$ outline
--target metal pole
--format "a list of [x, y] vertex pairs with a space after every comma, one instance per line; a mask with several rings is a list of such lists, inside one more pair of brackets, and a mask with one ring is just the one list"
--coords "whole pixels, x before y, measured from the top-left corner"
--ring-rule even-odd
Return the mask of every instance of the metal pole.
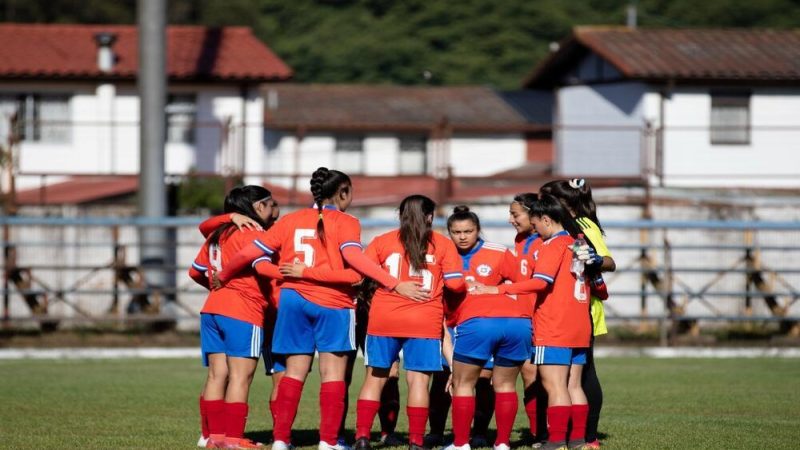
[[[164, 161], [166, 133], [165, 103], [166, 97], [166, 0], [138, 0], [137, 4], [139, 41], [139, 61], [138, 84], [140, 103], [140, 164], [139, 187], [139, 213], [142, 217], [153, 218], [161, 218], [167, 216], [167, 203]], [[142, 227], [140, 231], [140, 262], [149, 285], [153, 287], [167, 287], [168, 278], [163, 266], [167, 263], [168, 249], [166, 229], [159, 227]]]

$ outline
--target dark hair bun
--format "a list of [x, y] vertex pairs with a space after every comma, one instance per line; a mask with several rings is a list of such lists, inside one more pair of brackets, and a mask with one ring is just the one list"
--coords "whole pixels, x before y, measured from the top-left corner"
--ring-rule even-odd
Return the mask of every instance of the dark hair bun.
[[320, 167], [313, 172], [310, 182], [310, 186], [311, 192], [316, 202], [320, 199], [322, 192], [323, 185], [330, 175], [330, 171], [325, 167]]
[[470, 211], [469, 207], [465, 205], [459, 205], [453, 208], [453, 214], [466, 213]]

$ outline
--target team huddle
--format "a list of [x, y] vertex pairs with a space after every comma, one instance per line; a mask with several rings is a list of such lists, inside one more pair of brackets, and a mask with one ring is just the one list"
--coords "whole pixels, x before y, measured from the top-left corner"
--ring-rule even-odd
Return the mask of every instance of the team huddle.
[[592, 356], [593, 336], [606, 333], [602, 303], [608, 296], [601, 273], [616, 269], [604, 242], [590, 188], [583, 179], [551, 181], [537, 193], [518, 194], [509, 205], [509, 222], [517, 232], [513, 249], [481, 239], [480, 218], [466, 206], [457, 206], [446, 222], [449, 237], [432, 230], [436, 203], [422, 195], [407, 196], [399, 206], [399, 228], [376, 237], [362, 249], [360, 220], [345, 213], [354, 196], [350, 178], [340, 171], [318, 168], [311, 177], [314, 205], [278, 218], [278, 206], [267, 189], [259, 186], [236, 187], [225, 197], [224, 214], [205, 221], [199, 228], [207, 239], [191, 267], [189, 276], [210, 291], [201, 313], [201, 351], [208, 374], [199, 402], [202, 434], [197, 446], [211, 448], [256, 448], [264, 445], [244, 438], [249, 390], [260, 357], [273, 381], [270, 403], [273, 426], [273, 450], [288, 450], [302, 390], [316, 353], [320, 376], [319, 411], [319, 450], [349, 450], [343, 438], [349, 386], [357, 348], [363, 351], [366, 374], [357, 399], [354, 450], [369, 450], [374, 417], [380, 416], [381, 445], [403, 445], [394, 432], [400, 405], [398, 382], [401, 350], [407, 386], [408, 447], [415, 450], [444, 445], [446, 417], [451, 411], [453, 441], [444, 450], [466, 450], [487, 445], [487, 429], [493, 415], [497, 424], [494, 450], [508, 450], [519, 403], [516, 381], [521, 374], [525, 389], [523, 400], [534, 448], [600, 448], [596, 430], [603, 399]]

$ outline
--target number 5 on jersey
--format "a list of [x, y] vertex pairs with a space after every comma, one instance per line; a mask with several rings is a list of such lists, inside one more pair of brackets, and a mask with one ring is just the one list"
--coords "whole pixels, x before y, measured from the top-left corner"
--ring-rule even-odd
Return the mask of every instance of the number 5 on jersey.
[[313, 267], [314, 263], [314, 249], [307, 241], [312, 239], [316, 239], [316, 231], [312, 229], [296, 229], [295, 231], [293, 244], [295, 253], [303, 253], [303, 264], [308, 267]]

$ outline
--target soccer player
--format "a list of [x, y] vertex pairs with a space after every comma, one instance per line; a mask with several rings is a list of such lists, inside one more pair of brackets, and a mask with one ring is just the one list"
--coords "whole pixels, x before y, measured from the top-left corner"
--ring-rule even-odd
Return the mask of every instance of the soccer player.
[[[585, 179], [574, 179], [552, 181], [542, 186], [541, 191], [552, 195], [559, 199], [575, 219], [590, 246], [590, 250], [586, 258], [587, 270], [591, 270], [603, 272], [612, 272], [616, 269], [616, 265], [605, 243], [604, 234], [596, 213], [596, 206], [593, 200], [591, 189]], [[600, 448], [597, 431], [603, 398], [602, 389], [595, 368], [593, 353], [594, 337], [607, 333], [603, 304], [600, 297], [592, 294], [590, 306], [593, 329], [591, 344], [587, 354], [587, 362], [582, 373], [582, 387], [587, 397], [589, 405], [585, 439], [587, 448]], [[601, 283], [603, 278], [598, 278]]]
[[444, 286], [456, 292], [466, 290], [457, 252], [452, 242], [444, 236], [431, 230], [436, 203], [423, 195], [411, 195], [400, 203], [400, 228], [376, 237], [367, 248], [366, 255], [395, 277], [421, 282], [424, 288], [430, 292], [430, 299], [422, 302], [412, 301], [386, 289], [377, 289], [371, 304], [366, 342], [366, 358], [367, 374], [358, 399], [355, 450], [370, 449], [369, 437], [373, 421], [380, 407], [380, 396], [393, 364], [402, 350], [408, 388], [407, 412], [409, 424], [409, 449], [423, 449], [423, 439], [428, 413], [428, 387], [431, 372], [441, 371], [441, 344], [444, 313], [442, 298]]
[[[494, 450], [510, 450], [510, 436], [518, 407], [516, 380], [523, 362], [531, 358], [531, 320], [532, 304], [525, 298], [520, 299], [502, 294], [464, 295], [447, 307], [456, 325], [452, 361], [453, 384], [452, 415], [454, 442], [445, 450], [470, 450], [469, 429], [476, 412], [475, 388], [486, 363], [493, 359], [494, 365], [491, 375], [491, 385], [495, 393], [495, 412], [497, 428], [497, 435], [494, 446]], [[511, 251], [501, 245], [487, 242], [480, 238], [480, 219], [465, 206], [457, 206], [447, 222], [448, 231], [459, 252], [468, 284], [475, 286], [496, 286], [507, 281], [517, 281], [521, 279], [517, 260]]]
[[236, 255], [233, 261], [218, 276], [221, 284], [248, 264], [255, 264], [257, 271], [263, 266], [275, 268], [269, 258], [279, 252], [282, 269], [287, 273], [293, 273], [295, 262], [303, 263], [302, 278], [288, 278], [282, 283], [272, 351], [286, 356], [286, 372], [279, 385], [276, 403], [273, 450], [288, 450], [292, 429], [304, 384], [316, 351], [319, 355], [321, 382], [319, 402], [320, 408], [320, 450], [342, 450], [343, 446], [336, 442], [345, 404], [345, 378], [348, 356], [355, 350], [354, 333], [354, 289], [351, 282], [332, 277], [347, 265], [361, 274], [373, 278], [384, 287], [407, 297], [421, 300], [428, 297], [415, 281], [399, 282], [363, 255], [360, 239], [360, 224], [356, 218], [344, 212], [352, 202], [353, 190], [350, 178], [342, 172], [321, 167], [313, 173], [310, 185], [315, 204], [287, 215]]
[[[260, 282], [251, 272], [232, 282], [223, 289], [211, 291], [201, 311], [201, 345], [204, 365], [209, 367], [207, 379], [200, 400], [200, 408], [203, 433], [198, 446], [237, 448], [255, 448], [261, 445], [243, 437], [248, 409], [247, 403], [250, 384], [261, 352], [261, 345], [264, 338], [264, 311], [271, 296], [269, 283]], [[252, 232], [238, 230], [230, 223], [219, 226], [209, 237], [198, 254], [188, 274], [206, 289], [210, 287], [210, 271], [219, 271], [239, 249], [251, 241]], [[228, 213], [239, 212], [266, 228], [268, 219], [272, 216], [271, 192], [259, 186], [236, 187], [226, 196], [224, 209]]]
[[[535, 267], [533, 276], [530, 280], [496, 287], [477, 286], [473, 293], [500, 293], [521, 294], [538, 292], [534, 313], [534, 363], [538, 365], [538, 374], [548, 395], [548, 441], [541, 447], [547, 449], [561, 449], [567, 446], [567, 429], [571, 418], [572, 424], [572, 436], [579, 442], [577, 448], [583, 448], [588, 404], [580, 383], [582, 368], [585, 363], [591, 332], [588, 299], [580, 300], [574, 295], [577, 278], [570, 270], [573, 254], [574, 237], [580, 232], [569, 213], [554, 196], [540, 193], [538, 201], [534, 202], [529, 213], [533, 225], [543, 241], [535, 257]], [[588, 281], [584, 289], [589, 290]]]
[[[515, 229], [517, 233], [515, 237], [515, 252], [518, 260], [520, 275], [525, 279], [532, 277], [535, 264], [534, 256], [542, 242], [532, 224], [530, 219], [529, 212], [538, 197], [536, 193], [522, 193], [515, 196], [509, 207], [509, 222]], [[524, 408], [529, 421], [529, 429], [534, 443], [540, 443], [546, 440], [547, 421], [546, 417], [547, 395], [537, 378], [537, 367], [530, 359], [523, 364], [521, 371], [524, 389]], [[536, 301], [536, 294], [520, 294], [517, 298], [524, 298], [533, 305]]]

